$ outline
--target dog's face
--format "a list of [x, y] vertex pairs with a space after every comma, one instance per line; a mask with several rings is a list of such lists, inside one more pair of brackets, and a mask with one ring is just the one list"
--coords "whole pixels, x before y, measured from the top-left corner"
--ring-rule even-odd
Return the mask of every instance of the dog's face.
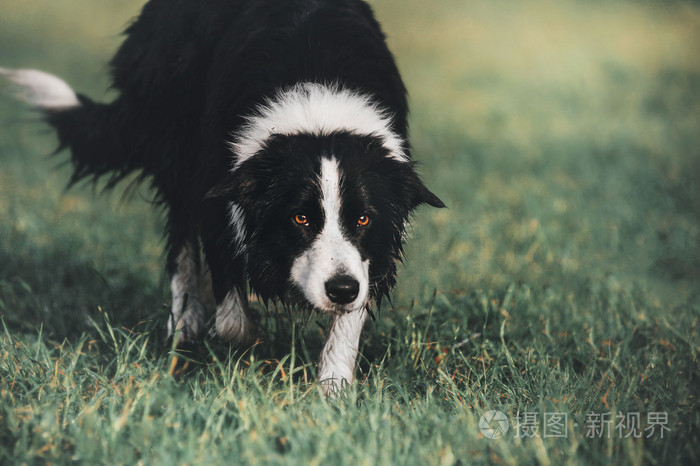
[[259, 154], [237, 167], [228, 182], [228, 197], [235, 254], [245, 253], [250, 285], [264, 299], [274, 299], [306, 305], [328, 313], [348, 312], [359, 309], [370, 301], [388, 293], [395, 283], [396, 261], [400, 259], [404, 232], [411, 211], [424, 202], [442, 208], [442, 202], [422, 185], [410, 163], [393, 159], [375, 138], [346, 134], [336, 134], [322, 137], [301, 135], [273, 137]]

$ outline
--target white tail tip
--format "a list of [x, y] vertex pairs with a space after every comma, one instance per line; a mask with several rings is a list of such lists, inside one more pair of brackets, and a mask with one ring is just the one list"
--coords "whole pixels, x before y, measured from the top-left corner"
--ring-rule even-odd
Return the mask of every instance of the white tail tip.
[[36, 107], [47, 110], [57, 110], [75, 107], [80, 105], [77, 95], [65, 81], [53, 75], [41, 71], [28, 69], [12, 69], [0, 68], [0, 75], [4, 76], [17, 85], [21, 87], [21, 91], [19, 97]]

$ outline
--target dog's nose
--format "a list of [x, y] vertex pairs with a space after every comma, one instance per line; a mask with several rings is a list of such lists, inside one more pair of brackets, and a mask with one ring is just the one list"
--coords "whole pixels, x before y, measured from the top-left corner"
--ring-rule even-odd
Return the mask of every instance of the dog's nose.
[[340, 275], [332, 278], [325, 283], [326, 294], [331, 301], [336, 304], [348, 304], [354, 301], [358, 297], [360, 285], [358, 281], [350, 275]]

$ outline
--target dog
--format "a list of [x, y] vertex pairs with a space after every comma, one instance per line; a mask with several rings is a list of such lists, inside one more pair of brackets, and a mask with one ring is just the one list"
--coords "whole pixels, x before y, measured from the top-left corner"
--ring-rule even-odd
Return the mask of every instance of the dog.
[[203, 269], [209, 269], [216, 308], [214, 329], [219, 338], [244, 347], [256, 341], [257, 323], [248, 301], [248, 289], [263, 301], [318, 311], [331, 316], [331, 323], [318, 365], [318, 377], [326, 395], [352, 382], [362, 327], [366, 319], [394, 287], [409, 217], [422, 203], [440, 208], [445, 204], [422, 183], [411, 158], [408, 138], [406, 90], [384, 35], [369, 6], [360, 0], [150, 0], [126, 31], [124, 41], [109, 64], [117, 99], [101, 104], [75, 92], [62, 79], [37, 70], [3, 68], [0, 72], [23, 89], [25, 97], [55, 130], [61, 147], [70, 149], [74, 171], [71, 181], [106, 178], [108, 188], [133, 172], [150, 181], [166, 211], [167, 270], [171, 278], [172, 307], [166, 328], [180, 348], [195, 343], [205, 334], [206, 320], [199, 283]]

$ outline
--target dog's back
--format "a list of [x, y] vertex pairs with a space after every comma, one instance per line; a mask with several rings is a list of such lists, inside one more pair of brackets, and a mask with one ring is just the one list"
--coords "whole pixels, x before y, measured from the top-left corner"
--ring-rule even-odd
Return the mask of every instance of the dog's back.
[[[162, 201], [171, 204], [184, 202], [180, 185], [185, 177], [189, 193], [195, 186], [201, 186], [187, 201], [201, 200], [206, 192], [229, 167], [231, 153], [225, 145], [231, 129], [239, 127], [244, 116], [253, 113], [264, 97], [273, 95], [276, 90], [302, 82], [338, 83], [370, 93], [385, 107], [392, 109], [394, 130], [404, 137], [406, 133], [407, 106], [404, 86], [384, 41], [384, 37], [368, 6], [362, 2], [317, 0], [216, 0], [200, 1], [178, 0], [152, 0], [145, 5], [141, 14], [125, 31], [126, 39], [110, 63], [113, 86], [121, 95], [111, 104], [96, 103], [79, 93], [73, 105], [53, 106], [34, 100], [57, 131], [61, 145], [70, 149], [75, 167], [73, 181], [92, 176], [109, 176], [112, 184], [135, 170], [150, 178]], [[37, 76], [34, 85], [41, 86], [43, 81]]]

